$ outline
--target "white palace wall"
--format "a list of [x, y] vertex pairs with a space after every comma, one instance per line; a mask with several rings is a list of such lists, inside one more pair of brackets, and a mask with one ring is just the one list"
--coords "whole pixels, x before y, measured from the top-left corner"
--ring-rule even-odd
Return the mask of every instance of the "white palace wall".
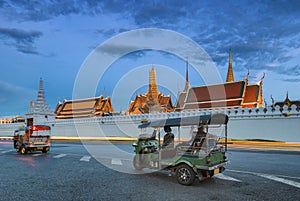
[[[293, 142], [300, 142], [300, 110], [294, 104], [291, 108], [285, 107], [281, 110], [279, 107], [271, 108], [251, 108], [253, 109], [243, 108], [233, 109], [227, 110], [187, 111], [172, 113], [159, 113], [136, 115], [129, 115], [111, 116], [96, 118], [88, 118], [64, 120], [50, 120], [38, 123], [50, 125], [52, 128], [52, 136], [69, 137], [137, 137], [140, 132], [137, 127], [140, 123], [142, 119], [152, 120], [157, 119], [162, 119], [174, 117], [193, 116], [204, 114], [217, 113], [224, 113], [229, 116], [228, 129], [228, 137], [235, 139], [260, 139]], [[0, 125], [0, 136], [10, 136], [13, 134], [13, 130], [21, 125]], [[181, 136], [185, 138], [189, 136]]]
[[282, 111], [279, 107], [264, 109], [266, 108], [252, 109], [246, 109], [228, 110], [227, 112], [230, 118], [228, 128], [229, 137], [236, 139], [261, 139], [281, 141], [292, 142], [300, 142], [300, 110], [294, 105], [289, 109], [288, 107], [284, 107]]

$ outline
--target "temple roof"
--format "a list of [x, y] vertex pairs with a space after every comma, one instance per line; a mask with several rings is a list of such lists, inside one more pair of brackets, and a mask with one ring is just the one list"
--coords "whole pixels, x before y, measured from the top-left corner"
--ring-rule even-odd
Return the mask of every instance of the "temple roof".
[[175, 108], [178, 109], [183, 109], [183, 108], [185, 101], [187, 93], [188, 92], [181, 92], [183, 93], [179, 93], [177, 102], [176, 103]]
[[72, 100], [66, 100], [65, 99], [63, 103], [58, 103], [54, 112], [56, 114], [56, 118], [59, 119], [76, 118], [89, 117], [98, 116], [102, 116], [103, 114], [113, 112], [113, 110], [110, 98], [111, 97], [103, 98], [103, 96], [99, 96], [99, 97], [88, 98], [84, 99]]
[[200, 86], [189, 88], [186, 92], [186, 86], [183, 92], [179, 93], [175, 107], [175, 111], [179, 111], [187, 109], [215, 109], [222, 108], [251, 107], [258, 107], [262, 106], [262, 81], [264, 77], [256, 84], [249, 85], [248, 82], [249, 70], [245, 80], [235, 81], [234, 80], [232, 65], [232, 53], [230, 49], [229, 57], [229, 61], [227, 75], [225, 83], [216, 84], [204, 86]]
[[154, 67], [151, 68], [149, 79], [149, 87], [147, 93], [144, 95], [142, 94], [138, 95], [137, 93], [134, 100], [130, 102], [130, 104], [126, 113], [129, 114], [138, 114], [154, 112], [170, 112], [174, 111], [174, 108], [172, 104], [171, 96], [165, 96], [160, 92], [158, 92], [158, 88], [156, 82], [156, 73]]
[[245, 81], [237, 81], [239, 82], [234, 82], [218, 84], [213, 85], [193, 87], [188, 90], [187, 96], [184, 105], [183, 109], [203, 109], [225, 107], [229, 107], [227, 106], [233, 107], [241, 105], [245, 85]]
[[247, 85], [246, 88], [245, 95], [243, 103], [257, 103], [259, 92], [259, 85], [257, 84], [253, 84], [251, 85]]
[[285, 100], [282, 102], [277, 102], [276, 101], [275, 106], [279, 105], [278, 106], [282, 107], [286, 105], [286, 106], [290, 107], [291, 105], [295, 105], [299, 107], [300, 107], [300, 101], [291, 101], [288, 96], [288, 92], [287, 92]]
[[210, 109], [225, 108], [248, 107], [258, 107], [259, 98], [260, 86], [259, 84], [246, 85], [245, 81], [243, 79], [242, 81], [230, 82], [212, 85], [202, 86], [193, 87], [189, 89], [187, 93], [183, 92], [179, 94], [177, 103], [176, 104], [176, 111], [179, 111], [187, 109]]

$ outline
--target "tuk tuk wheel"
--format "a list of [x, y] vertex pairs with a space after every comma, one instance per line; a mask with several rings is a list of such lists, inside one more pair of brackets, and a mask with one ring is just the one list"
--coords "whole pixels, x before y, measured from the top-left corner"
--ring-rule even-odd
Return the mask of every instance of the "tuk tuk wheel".
[[178, 167], [176, 170], [176, 174], [177, 180], [180, 184], [185, 185], [191, 185], [194, 181], [196, 176], [195, 173], [191, 167], [185, 164], [183, 164], [179, 166]]
[[42, 153], [47, 153], [49, 151], [49, 147], [44, 147], [42, 151]]
[[21, 154], [27, 154], [27, 150], [23, 145], [20, 150]]
[[133, 165], [136, 170], [142, 170], [143, 168], [143, 167], [140, 161], [139, 156], [140, 155], [135, 155], [133, 161]]

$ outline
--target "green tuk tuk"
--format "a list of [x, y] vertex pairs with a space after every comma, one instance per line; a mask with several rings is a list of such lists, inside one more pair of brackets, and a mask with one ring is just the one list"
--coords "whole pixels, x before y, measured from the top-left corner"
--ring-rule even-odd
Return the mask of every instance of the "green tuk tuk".
[[[141, 129], [141, 133], [136, 141], [132, 145], [135, 149], [135, 155], [133, 161], [133, 166], [138, 170], [142, 170], [143, 168], [147, 168], [163, 170], [167, 170], [175, 173], [178, 183], [185, 185], [191, 185], [197, 177], [200, 181], [206, 178], [209, 178], [216, 174], [223, 172], [228, 161], [226, 157], [227, 145], [227, 128], [228, 116], [224, 114], [214, 114], [212, 115], [205, 115], [189, 117], [171, 118], [153, 121], [144, 121], [139, 126]], [[190, 140], [181, 141], [181, 136], [189, 136]], [[165, 135], [162, 140], [162, 128], [164, 128]], [[151, 129], [153, 130], [152, 134], [148, 134]], [[177, 138], [173, 137], [177, 134]]]

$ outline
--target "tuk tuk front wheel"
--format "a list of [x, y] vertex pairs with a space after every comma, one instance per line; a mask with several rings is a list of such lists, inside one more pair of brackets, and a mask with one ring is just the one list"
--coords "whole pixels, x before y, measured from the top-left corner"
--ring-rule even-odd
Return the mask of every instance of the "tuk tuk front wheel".
[[27, 150], [28, 151], [23, 145], [20, 149], [21, 154], [27, 154]]
[[135, 155], [133, 159], [133, 165], [136, 170], [142, 170], [143, 168], [142, 164], [141, 163], [139, 155]]
[[178, 167], [176, 170], [176, 174], [177, 180], [180, 184], [185, 185], [191, 185], [194, 181], [196, 176], [195, 173], [191, 167], [185, 164], [183, 164], [179, 166]]

